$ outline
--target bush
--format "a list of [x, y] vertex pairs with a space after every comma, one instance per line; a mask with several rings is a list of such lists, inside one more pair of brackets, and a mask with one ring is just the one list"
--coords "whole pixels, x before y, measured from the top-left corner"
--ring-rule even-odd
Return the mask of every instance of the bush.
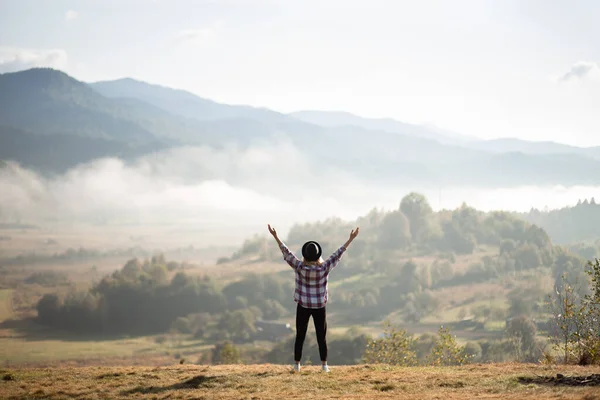
[[365, 353], [363, 358], [366, 363], [370, 363], [409, 366], [416, 365], [417, 359], [415, 349], [415, 342], [412, 336], [408, 334], [405, 330], [392, 326], [389, 322], [385, 322], [384, 329], [384, 333], [382, 338], [371, 340], [367, 343]]
[[480, 344], [476, 342], [467, 342], [463, 350], [464, 357], [470, 361], [476, 363], [481, 361], [482, 357], [482, 348]]
[[229, 341], [226, 341], [221, 343], [217, 343], [214, 347], [212, 353], [212, 359], [213, 363], [218, 364], [237, 364], [241, 362], [239, 349]]
[[451, 335], [448, 328], [441, 327], [438, 331], [438, 336], [434, 346], [427, 360], [430, 364], [435, 366], [456, 365], [461, 365], [466, 363], [469, 361], [469, 357], [466, 353], [464, 347], [458, 345], [454, 336]]
[[187, 318], [183, 317], [178, 317], [171, 325], [170, 330], [173, 332], [184, 334], [189, 334], [193, 333], [191, 321]]
[[33, 273], [25, 279], [25, 283], [30, 284], [37, 284], [43, 286], [50, 286], [48, 287], [64, 285], [69, 282], [67, 275], [65, 273], [56, 271], [38, 271]]

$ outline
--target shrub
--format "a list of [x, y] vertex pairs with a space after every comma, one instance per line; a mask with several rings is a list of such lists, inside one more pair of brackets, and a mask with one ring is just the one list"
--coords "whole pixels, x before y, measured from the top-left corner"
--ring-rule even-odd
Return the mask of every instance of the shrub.
[[383, 337], [368, 341], [363, 359], [367, 363], [386, 364], [408, 366], [416, 365], [417, 359], [415, 348], [415, 342], [412, 336], [408, 334], [406, 330], [400, 329], [391, 325], [387, 320], [384, 325], [384, 332]]
[[66, 274], [62, 272], [54, 271], [38, 271], [33, 273], [25, 279], [25, 283], [30, 284], [36, 284], [44, 286], [59, 286], [68, 283], [68, 278]]
[[588, 262], [586, 270], [587, 279], [582, 288], [579, 279], [572, 283], [567, 279], [567, 273], [563, 273], [562, 278], [555, 287], [554, 293], [549, 300], [549, 304], [553, 317], [551, 324], [552, 329], [550, 339], [553, 344], [554, 350], [560, 352], [564, 363], [593, 364], [600, 364], [600, 321], [600, 260], [596, 259], [592, 262]]
[[212, 359], [213, 363], [218, 364], [236, 364], [240, 363], [240, 353], [238, 348], [229, 341], [226, 341], [221, 343], [217, 343], [214, 347], [212, 353]]
[[451, 335], [448, 328], [441, 327], [438, 331], [438, 336], [434, 346], [427, 360], [430, 364], [435, 366], [454, 365], [461, 365], [467, 363], [470, 357], [465, 352], [464, 347], [458, 345], [454, 336]]

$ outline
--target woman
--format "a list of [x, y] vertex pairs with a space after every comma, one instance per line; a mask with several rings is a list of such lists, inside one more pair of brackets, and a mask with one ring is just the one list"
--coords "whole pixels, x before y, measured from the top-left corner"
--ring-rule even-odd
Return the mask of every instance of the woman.
[[302, 249], [303, 261], [299, 260], [278, 237], [276, 231], [268, 225], [269, 232], [273, 235], [283, 253], [284, 259], [294, 270], [296, 274], [296, 286], [293, 300], [297, 303], [296, 320], [296, 336], [294, 354], [295, 363], [294, 370], [299, 373], [303, 346], [310, 318], [312, 314], [323, 371], [328, 373], [326, 334], [327, 329], [326, 314], [326, 305], [328, 298], [328, 276], [330, 272], [338, 263], [342, 255], [359, 233], [359, 227], [351, 231], [349, 240], [336, 251], [325, 261], [321, 258], [321, 247], [316, 241], [305, 242]]

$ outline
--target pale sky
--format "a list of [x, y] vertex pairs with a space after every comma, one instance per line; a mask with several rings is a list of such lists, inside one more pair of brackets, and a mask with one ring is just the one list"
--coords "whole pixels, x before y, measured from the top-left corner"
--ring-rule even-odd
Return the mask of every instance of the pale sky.
[[531, 140], [550, 140], [577, 145], [600, 145], [600, 0], [471, 0], [418, 1], [285, 0], [0, 0], [0, 73], [38, 66], [53, 66], [81, 80], [90, 81], [129, 77], [186, 90], [216, 101], [268, 107], [285, 113], [304, 109], [341, 110], [368, 117], [391, 117], [405, 122], [434, 124], [445, 129], [482, 138], [515, 137]]

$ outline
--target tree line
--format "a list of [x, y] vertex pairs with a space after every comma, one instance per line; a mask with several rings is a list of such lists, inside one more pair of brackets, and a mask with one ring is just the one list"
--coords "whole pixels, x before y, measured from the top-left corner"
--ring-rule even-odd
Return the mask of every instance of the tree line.
[[[78, 333], [109, 335], [141, 335], [168, 332], [177, 320], [178, 326], [194, 324], [191, 320], [201, 318], [195, 322], [197, 329], [206, 331], [206, 323], [197, 321], [210, 321], [218, 316], [216, 325], [220, 331], [228, 331], [227, 337], [245, 332], [244, 325], [251, 325], [256, 318], [277, 319], [287, 310], [280, 304], [291, 297], [292, 284], [276, 277], [251, 275], [240, 281], [223, 286], [206, 276], [191, 276], [182, 271], [177, 271], [177, 263], [167, 262], [163, 256], [155, 256], [148, 260], [131, 259], [121, 268], [94, 285], [88, 290], [82, 291], [72, 290], [65, 295], [45, 294], [37, 304], [38, 320], [43, 324]], [[190, 321], [180, 321], [185, 317], [190, 317]]]
[[[579, 200], [577, 204], [573, 206], [569, 206], [554, 210], [545, 210], [533, 209], [526, 213], [519, 213], [515, 215], [541, 227], [545, 229], [552, 238], [554, 242], [564, 244], [573, 244], [585, 242], [589, 246], [593, 248], [597, 251], [600, 247], [600, 203], [599, 205], [593, 197], [590, 199]], [[594, 256], [599, 255], [595, 251]]]

